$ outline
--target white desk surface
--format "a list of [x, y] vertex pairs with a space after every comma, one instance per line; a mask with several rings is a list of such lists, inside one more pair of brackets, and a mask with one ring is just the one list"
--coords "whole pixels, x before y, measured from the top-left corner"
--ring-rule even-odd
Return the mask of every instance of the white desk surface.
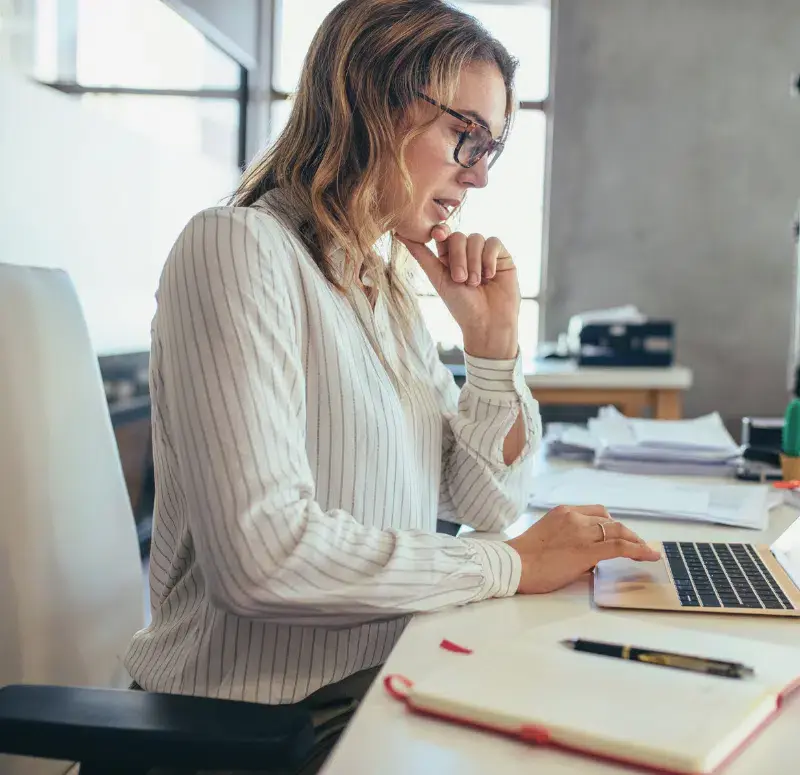
[[574, 362], [552, 361], [533, 361], [522, 364], [527, 385], [531, 388], [573, 389], [668, 389], [685, 390], [691, 387], [693, 380], [693, 374], [690, 368], [678, 365], [666, 368], [611, 367], [579, 367]]
[[[400, 673], [411, 677], [454, 657], [438, 647], [443, 638], [472, 647], [479, 641], [513, 636], [531, 627], [583, 614], [591, 609], [588, 575], [562, 591], [540, 596], [523, 596], [483, 602], [444, 612], [416, 617], [408, 627], [323, 770], [322, 775], [405, 775], [430, 772], [439, 775], [483, 775], [487, 773], [553, 775], [619, 775], [619, 765], [526, 744], [496, 735], [413, 714], [386, 693], [381, 678], [388, 673]], [[797, 759], [800, 754], [800, 693], [795, 693], [786, 703], [782, 711], [725, 770], [725, 775], [755, 775], [797, 772]], [[635, 612], [627, 614], [670, 626], [685, 626], [786, 644], [800, 645], [800, 620], [729, 615]], [[703, 540], [771, 543], [799, 514], [785, 505], [771, 511], [770, 526], [765, 532], [662, 520], [626, 520], [646, 540]], [[517, 535], [537, 518], [526, 514], [508, 533]]]

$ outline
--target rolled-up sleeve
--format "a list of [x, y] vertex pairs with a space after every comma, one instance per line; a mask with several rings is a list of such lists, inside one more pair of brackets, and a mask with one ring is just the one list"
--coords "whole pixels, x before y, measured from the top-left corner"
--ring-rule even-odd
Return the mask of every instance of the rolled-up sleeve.
[[[183, 483], [187, 518], [210, 597], [218, 607], [240, 616], [304, 625], [336, 625], [426, 611], [514, 593], [519, 583], [519, 558], [513, 550], [437, 534], [369, 527], [342, 509], [324, 510], [315, 498], [315, 486], [306, 448], [305, 374], [301, 354], [302, 290], [284, 246], [264, 224], [265, 219], [243, 208], [218, 208], [198, 214], [183, 231], [167, 263], [159, 292], [159, 337], [165, 398], [174, 422], [165, 431], [174, 450]], [[456, 420], [457, 447], [492, 482], [495, 439], [512, 418], [511, 402], [505, 397], [483, 398], [492, 390], [491, 381], [464, 397], [463, 428]], [[399, 513], [386, 523], [403, 524]], [[498, 414], [487, 423], [491, 409]]]
[[[532, 481], [534, 457], [541, 441], [541, 422], [538, 406], [525, 382], [520, 356], [509, 360], [478, 359], [465, 353], [466, 382], [460, 392], [450, 371], [441, 363], [435, 346], [426, 331], [426, 361], [434, 379], [444, 423], [442, 477], [440, 485], [439, 518], [467, 525], [481, 531], [499, 532], [513, 523], [527, 506]], [[504, 441], [521, 412], [523, 420], [524, 440], [522, 451], [510, 465], [506, 465], [503, 454]]]

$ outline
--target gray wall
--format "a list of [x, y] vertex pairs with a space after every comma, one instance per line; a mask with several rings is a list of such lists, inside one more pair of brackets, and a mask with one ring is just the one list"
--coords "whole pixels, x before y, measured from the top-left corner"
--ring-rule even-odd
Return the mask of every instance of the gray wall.
[[790, 97], [792, 74], [800, 69], [800, 4], [793, 0], [562, 0], [558, 2], [553, 94], [550, 212], [546, 275], [545, 337], [551, 339], [565, 327], [569, 315], [581, 310], [632, 302], [651, 315], [676, 319], [678, 360], [695, 370], [695, 388], [687, 395], [686, 412], [691, 415], [717, 409], [734, 425], [744, 413], [783, 413], [795, 283], [791, 224], [800, 194], [800, 99]]

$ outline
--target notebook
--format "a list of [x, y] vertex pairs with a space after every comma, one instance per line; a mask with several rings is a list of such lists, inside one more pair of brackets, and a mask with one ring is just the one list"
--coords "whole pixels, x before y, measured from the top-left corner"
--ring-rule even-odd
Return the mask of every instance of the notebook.
[[[669, 628], [604, 613], [596, 613], [536, 628], [509, 642], [477, 645], [473, 652], [448, 655], [447, 664], [426, 674], [407, 676], [388, 675], [383, 683], [391, 695], [406, 702], [411, 710], [569, 751], [667, 773], [712, 773], [730, 758], [777, 712], [785, 695], [800, 684], [800, 649], [687, 629]], [[725, 678], [573, 651], [560, 644], [560, 640], [574, 637], [612, 642], [741, 662], [755, 669], [754, 677], [742, 679]], [[449, 650], [469, 650], [469, 644], [449, 645]]]

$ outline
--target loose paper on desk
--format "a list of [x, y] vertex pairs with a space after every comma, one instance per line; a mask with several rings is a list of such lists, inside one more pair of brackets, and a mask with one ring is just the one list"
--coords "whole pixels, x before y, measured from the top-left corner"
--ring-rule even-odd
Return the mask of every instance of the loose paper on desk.
[[665, 518], [703, 522], [758, 529], [766, 529], [768, 522], [768, 487], [748, 484], [686, 484], [640, 475], [631, 475], [585, 468], [548, 472], [534, 480], [530, 506], [535, 509], [548, 510], [559, 505], [576, 505], [595, 503], [604, 505], [613, 516]]

